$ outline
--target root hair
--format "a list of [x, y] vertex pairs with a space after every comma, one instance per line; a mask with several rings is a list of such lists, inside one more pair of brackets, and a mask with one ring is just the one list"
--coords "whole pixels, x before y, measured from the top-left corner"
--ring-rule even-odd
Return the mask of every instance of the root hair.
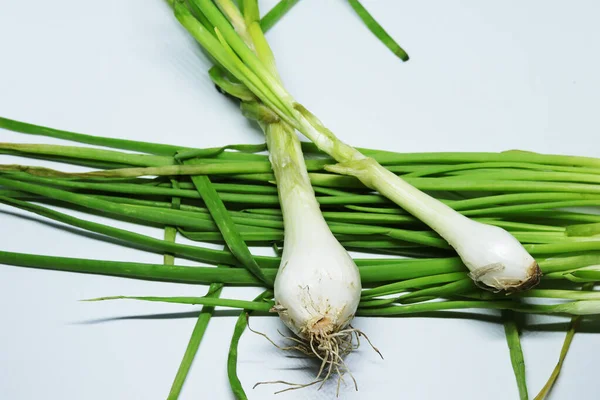
[[358, 391], [358, 383], [344, 361], [344, 357], [360, 347], [360, 338], [364, 337], [374, 351], [383, 359], [383, 355], [372, 343], [366, 334], [360, 330], [351, 326], [335, 332], [324, 332], [320, 330], [308, 332], [308, 339], [303, 340], [296, 337], [286, 336], [279, 331], [277, 332], [285, 339], [291, 341], [294, 345], [286, 346], [281, 346], [265, 334], [252, 329], [248, 320], [248, 330], [263, 337], [281, 351], [296, 351], [308, 356], [321, 360], [320, 368], [314, 380], [304, 384], [288, 382], [281, 380], [262, 382], [256, 383], [253, 388], [267, 384], [282, 384], [290, 387], [276, 392], [276, 394], [308, 387], [319, 384], [319, 391], [332, 376], [337, 375], [337, 383], [336, 396], [339, 396], [341, 383], [345, 383], [344, 376], [349, 374], [356, 391]]

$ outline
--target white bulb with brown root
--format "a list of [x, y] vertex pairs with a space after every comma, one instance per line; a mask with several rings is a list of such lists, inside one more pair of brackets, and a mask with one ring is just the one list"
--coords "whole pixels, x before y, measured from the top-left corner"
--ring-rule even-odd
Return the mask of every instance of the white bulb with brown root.
[[333, 371], [341, 375], [347, 370], [343, 365], [342, 357], [353, 349], [353, 335], [357, 336], [361, 333], [349, 327], [357, 309], [361, 294], [361, 281], [359, 271], [352, 258], [331, 232], [321, 212], [309, 179], [299, 141], [293, 129], [284, 123], [278, 122], [264, 125], [272, 168], [275, 173], [284, 222], [284, 247], [280, 267], [274, 283], [274, 291], [276, 304], [273, 310], [277, 311], [284, 324], [298, 337], [296, 349], [315, 356], [323, 361], [317, 380], [325, 370], [327, 375], [320, 380], [327, 379]]
[[536, 261], [523, 247], [516, 238], [503, 229], [495, 226], [480, 223], [460, 216], [453, 226], [453, 235], [447, 235], [447, 240], [456, 250], [469, 270], [471, 278], [482, 288], [494, 291], [517, 291], [526, 290], [538, 284], [541, 277], [541, 272]]
[[275, 282], [275, 298], [281, 319], [297, 336], [309, 341], [340, 331], [347, 327], [353, 318], [360, 300], [361, 284], [358, 268], [347, 252], [329, 230], [318, 209], [314, 210], [299, 196], [292, 196], [289, 202], [295, 204], [296, 209], [303, 209], [302, 214], [297, 217], [293, 226], [285, 228], [286, 236], [281, 264]]
[[438, 200], [412, 186], [402, 179], [380, 165], [375, 160], [347, 150], [353, 155], [352, 161], [324, 167], [329, 171], [354, 176], [367, 186], [374, 189], [396, 203], [433, 229], [452, 246], [470, 271], [470, 275], [476, 284], [482, 288], [496, 292], [504, 291], [511, 292], [526, 290], [535, 286], [539, 283], [542, 273], [537, 263], [516, 238], [502, 228], [474, 221], [464, 216]]

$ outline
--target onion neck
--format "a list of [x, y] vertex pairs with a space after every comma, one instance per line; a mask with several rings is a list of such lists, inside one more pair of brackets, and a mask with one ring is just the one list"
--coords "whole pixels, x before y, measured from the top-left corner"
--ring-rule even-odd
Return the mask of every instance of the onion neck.
[[277, 183], [280, 202], [283, 214], [285, 238], [284, 253], [294, 248], [296, 244], [306, 242], [309, 238], [320, 237], [320, 232], [330, 232], [315, 196], [307, 171], [299, 140], [293, 128], [282, 122], [277, 122], [265, 126], [265, 131], [270, 159]]

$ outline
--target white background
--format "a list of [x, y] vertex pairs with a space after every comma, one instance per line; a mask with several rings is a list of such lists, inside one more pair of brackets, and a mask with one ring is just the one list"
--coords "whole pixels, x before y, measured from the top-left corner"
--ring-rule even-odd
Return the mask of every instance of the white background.
[[[497, 151], [513, 149], [600, 157], [599, 2], [595, 1], [365, 1], [365, 5], [410, 54], [411, 61], [403, 65], [370, 35], [343, 0], [304, 0], [268, 35], [288, 89], [344, 139], [357, 146], [404, 151]], [[236, 105], [216, 93], [206, 74], [209, 63], [160, 0], [114, 0], [92, 1], [60, 0], [0, 1], [0, 112], [2, 116], [90, 134], [207, 147], [235, 143], [260, 143], [263, 137], [240, 115]], [[0, 399], [165, 399], [191, 332], [198, 307], [130, 302], [86, 304], [76, 300], [105, 295], [202, 295], [205, 287], [156, 283], [0, 266]], [[384, 362], [365, 346], [347, 359], [361, 388], [357, 394], [349, 387], [342, 390], [342, 398], [353, 399], [483, 399], [513, 399], [518, 397], [501, 324], [473, 320], [426, 318], [358, 319], [357, 324], [385, 354]], [[42, 254], [159, 263], [162, 257], [110, 244], [7, 213], [14, 211], [0, 206], [1, 250]], [[256, 381], [279, 379], [308, 383], [315, 372], [305, 361], [286, 357], [257, 335], [245, 334], [240, 343], [240, 377], [251, 399], [333, 399], [335, 385], [273, 396], [274, 387], [251, 388]], [[235, 318], [228, 314], [212, 320], [181, 398], [185, 399], [231, 399], [224, 362]], [[577, 335], [552, 399], [596, 399], [600, 388], [597, 372], [600, 336], [591, 332]], [[541, 331], [539, 324], [535, 331], [525, 331], [523, 341], [531, 397], [537, 393], [554, 367], [564, 335], [557, 324], [545, 325], [555, 332]], [[0, 142], [59, 142], [0, 130]], [[254, 318], [254, 327], [273, 335], [280, 324], [275, 318]], [[224, 297], [253, 298], [256, 289], [226, 289]], [[117, 223], [160, 238], [161, 231]], [[12, 157], [1, 156], [2, 164], [16, 161]], [[276, 2], [263, 1], [263, 11]]]

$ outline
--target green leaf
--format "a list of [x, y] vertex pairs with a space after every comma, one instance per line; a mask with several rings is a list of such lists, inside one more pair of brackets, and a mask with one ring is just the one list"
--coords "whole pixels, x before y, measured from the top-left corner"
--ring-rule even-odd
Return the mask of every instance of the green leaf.
[[522, 351], [519, 333], [516, 321], [516, 315], [513, 311], [505, 310], [502, 313], [505, 334], [510, 353], [511, 362], [519, 390], [519, 396], [521, 400], [528, 400], [528, 393], [526, 381], [524, 356]]
[[409, 60], [409, 56], [400, 46], [385, 30], [363, 6], [358, 0], [348, 0], [354, 10], [372, 33], [389, 49], [398, 57], [405, 62]]
[[[558, 362], [545, 385], [540, 391], [534, 400], [544, 400], [549, 394], [558, 378], [576, 332], [581, 320], [581, 316], [574, 316], [571, 320], [560, 354]], [[593, 289], [595, 283], [588, 283], [583, 286], [582, 290], [588, 291]]]
[[[0, 251], [0, 264], [47, 270], [62, 271], [101, 275], [153, 281], [192, 284], [203, 284], [222, 283], [230, 285], [262, 286], [261, 282], [246, 270], [241, 268], [230, 268], [226, 269], [198, 266], [191, 267], [183, 266], [166, 266], [162, 264], [150, 264], [101, 260], [48, 256]], [[276, 268], [265, 269], [265, 273], [274, 278], [277, 272]]]
[[[210, 320], [214, 313], [214, 307], [210, 306], [204, 306], [201, 310], [193, 330], [178, 370], [171, 387], [167, 400], [174, 400], [178, 399], [190, 369]], [[211, 284], [208, 293], [205, 297], [218, 298], [223, 287], [223, 284]]]
[[[237, 370], [238, 348], [240, 339], [248, 324], [248, 317], [250, 313], [250, 310], [244, 310], [239, 316], [236, 323], [229, 350], [227, 364], [227, 371], [231, 389], [234, 395], [237, 400], [246, 400], [247, 396], [237, 374]], [[265, 291], [255, 298], [254, 301], [260, 301], [266, 299], [272, 298], [273, 293], [269, 291]]]
[[205, 204], [213, 218], [213, 220], [218, 227], [228, 247], [234, 256], [239, 260], [241, 264], [262, 281], [271, 286], [273, 281], [265, 276], [253, 257], [248, 247], [242, 238], [232, 218], [212, 184], [208, 176], [193, 176], [191, 179], [202, 198]]
[[234, 299], [226, 299], [207, 296], [201, 297], [166, 297], [144, 296], [106, 296], [108, 297], [103, 297], [81, 300], [88, 302], [96, 302], [112, 300], [134, 300], [154, 302], [159, 302], [194, 305], [202, 305], [235, 308], [257, 311], [267, 312], [273, 307], [274, 303], [271, 301], [249, 301]]
[[187, 148], [184, 146], [180, 146], [154, 143], [96, 136], [77, 133], [61, 130], [0, 117], [0, 127], [11, 131], [34, 135], [43, 136], [100, 146], [117, 148], [159, 155], [172, 156], [175, 152]]
[[260, 24], [262, 31], [266, 33], [269, 30], [282, 18], [290, 11], [293, 6], [297, 4], [299, 0], [281, 0], [261, 19]]

